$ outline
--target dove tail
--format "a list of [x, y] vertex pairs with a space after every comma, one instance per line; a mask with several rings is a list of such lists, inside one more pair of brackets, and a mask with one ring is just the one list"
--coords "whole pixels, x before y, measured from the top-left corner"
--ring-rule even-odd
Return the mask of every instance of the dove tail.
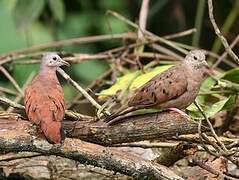
[[109, 123], [115, 119], [116, 118], [120, 116], [122, 116], [138, 109], [134, 107], [122, 106], [121, 108], [111, 115], [107, 117], [104, 121], [105, 122]]
[[64, 139], [65, 139], [65, 135], [64, 130], [63, 130], [61, 121], [53, 121], [52, 119], [48, 119], [44, 118], [46, 119], [42, 120], [40, 126], [46, 138], [50, 143], [54, 144], [58, 144], [63, 143]]

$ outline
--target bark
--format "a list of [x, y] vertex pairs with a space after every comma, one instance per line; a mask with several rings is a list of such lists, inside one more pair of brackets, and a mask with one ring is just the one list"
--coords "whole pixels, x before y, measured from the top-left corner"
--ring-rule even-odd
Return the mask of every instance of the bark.
[[[185, 134], [193, 134], [198, 132], [198, 125], [195, 121], [189, 120], [179, 114], [175, 112], [162, 112], [160, 113], [153, 113], [147, 114], [128, 117], [124, 118], [124, 122], [110, 126], [108, 126], [104, 123], [100, 122], [88, 122], [78, 121], [74, 123], [66, 121], [63, 122], [64, 128], [69, 131], [68, 136], [70, 137], [79, 138], [86, 141], [97, 143], [97, 144], [108, 145], [131, 142], [147, 140], [165, 139], [169, 139], [174, 136]], [[206, 128], [204, 127], [201, 129], [206, 130]]]
[[45, 139], [35, 136], [39, 134], [30, 122], [20, 120], [8, 119], [0, 119], [0, 152], [4, 153], [9, 152], [21, 152], [25, 151], [42, 153], [44, 155], [55, 155], [75, 160], [83, 164], [87, 164], [103, 168], [109, 170], [119, 172], [126, 175], [131, 176], [138, 179], [183, 179], [178, 176], [172, 171], [166, 167], [143, 159], [141, 157], [128, 153], [121, 151], [116, 148], [103, 147], [103, 146], [86, 142], [76, 139], [66, 138], [63, 145], [55, 145], [49, 144]]
[[45, 156], [31, 157], [19, 159], [19, 154], [11, 153], [11, 157], [12, 156], [18, 157], [18, 159], [8, 160], [0, 162], [0, 179], [15, 179], [26, 179], [41, 180], [39, 179], [50, 180], [54, 179], [57, 180], [77, 180], [82, 179], [99, 180], [108, 179], [106, 180], [115, 179], [133, 179], [128, 176], [123, 175], [118, 173], [116, 174], [112, 171], [108, 171], [104, 169], [87, 165], [80, 164], [76, 161], [52, 155], [50, 156]]

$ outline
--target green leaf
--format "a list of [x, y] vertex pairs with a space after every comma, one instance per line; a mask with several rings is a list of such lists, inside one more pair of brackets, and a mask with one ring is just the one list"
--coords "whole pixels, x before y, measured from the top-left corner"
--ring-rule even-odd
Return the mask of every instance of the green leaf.
[[118, 92], [124, 90], [129, 87], [129, 86], [132, 81], [132, 80], [136, 78], [139, 72], [137, 70], [136, 72], [132, 72], [125, 75], [117, 79], [116, 83], [109, 88], [104, 90], [99, 93], [99, 99], [103, 99], [108, 97], [107, 96], [115, 95]]
[[45, 4], [45, 0], [18, 0], [14, 8], [14, 20], [17, 27], [17, 29], [24, 31], [25, 30], [39, 17], [43, 9]]
[[146, 83], [155, 76], [160, 73], [166, 70], [171, 67], [173, 66], [171, 65], [162, 65], [164, 66], [159, 66], [155, 68], [151, 71], [147, 73], [141, 75], [136, 78], [133, 82], [130, 87], [130, 90], [136, 90], [134, 89], [138, 88]]
[[100, 92], [99, 95], [100, 95], [99, 98], [103, 99], [108, 96], [113, 95], [114, 95], [118, 92], [124, 90], [129, 89], [129, 91], [132, 91], [139, 87], [143, 85], [151, 79], [156, 75], [164, 71], [172, 66], [173, 65], [162, 65], [164, 66], [159, 66], [154, 68], [154, 69], [147, 73], [143, 74], [142, 73], [141, 71], [132, 72], [125, 75], [119, 78], [115, 84], [109, 88]]
[[[236, 99], [236, 96], [234, 95], [219, 101], [210, 106], [201, 105], [200, 103], [199, 103], [201, 106], [203, 110], [203, 111], [207, 117], [211, 117], [215, 115], [217, 113], [223, 110], [231, 108], [235, 103]], [[186, 109], [188, 110], [191, 117], [195, 119], [203, 119], [203, 117], [202, 115], [194, 104], [192, 104]]]
[[225, 73], [221, 78], [222, 79], [224, 79], [235, 83], [239, 84], [239, 68], [235, 68], [235, 69], [230, 70]]
[[63, 1], [64, 0], [49, 0], [48, 3], [49, 1], [49, 6], [52, 12], [53, 16], [57, 21], [62, 22], [64, 21], [65, 17], [65, 5]]
[[225, 109], [229, 109], [235, 105], [236, 101], [236, 95], [231, 95], [233, 96], [230, 96], [228, 100], [225, 104], [223, 108], [223, 111]]
[[206, 92], [210, 91], [215, 84], [216, 84], [216, 79], [215, 81], [212, 77], [208, 77], [203, 83], [201, 86], [200, 91], [205, 92]]

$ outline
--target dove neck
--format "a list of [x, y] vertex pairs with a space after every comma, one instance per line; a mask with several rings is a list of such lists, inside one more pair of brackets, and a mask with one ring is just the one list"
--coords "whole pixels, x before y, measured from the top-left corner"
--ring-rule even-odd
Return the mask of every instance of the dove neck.
[[195, 80], [199, 82], [203, 81], [206, 76], [205, 75], [204, 70], [205, 72], [205, 67], [199, 64], [200, 65], [196, 64], [191, 64], [185, 63], [184, 62], [183, 67], [187, 69], [187, 71], [186, 71], [189, 75], [190, 77], [195, 78], [196, 78]]
[[43, 76], [49, 77], [47, 78], [57, 79], [56, 73], [56, 69], [58, 68], [54, 67], [50, 67], [46, 66], [43, 67], [41, 66], [39, 74]]

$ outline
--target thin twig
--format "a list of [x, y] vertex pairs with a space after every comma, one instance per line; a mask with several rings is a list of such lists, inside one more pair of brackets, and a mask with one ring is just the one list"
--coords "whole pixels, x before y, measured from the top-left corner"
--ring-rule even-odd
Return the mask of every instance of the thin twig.
[[[25, 89], [32, 80], [35, 74], [33, 71], [28, 77], [24, 84], [22, 88], [23, 93]], [[23, 97], [22, 94], [18, 94], [18, 95], [14, 100], [15, 103], [18, 103], [22, 98]], [[9, 107], [7, 110], [7, 112], [12, 112], [13, 111], [13, 107]]]
[[23, 96], [23, 93], [20, 87], [16, 81], [15, 80], [3, 66], [0, 66], [0, 71], [2, 71], [2, 72], [9, 80], [20, 94]]
[[18, 64], [16, 65], [23, 64], [38, 64], [42, 61], [38, 59], [30, 59], [32, 60], [18, 61], [13, 61], [12, 64]]
[[29, 48], [13, 51], [4, 55], [0, 56], [0, 61], [5, 60], [5, 61], [12, 57], [17, 56], [24, 54], [32, 53], [33, 52], [51, 48], [59, 47], [64, 46], [87, 43], [103, 41], [107, 40], [118, 39], [136, 39], [136, 37], [134, 33], [121, 33], [123, 34], [104, 35], [100, 35], [85, 37], [76, 38], [64, 40], [56, 41], [50, 43], [39, 45], [33, 46]]
[[190, 162], [191, 163], [197, 165], [203, 169], [207, 171], [212, 174], [216, 175], [218, 179], [219, 178], [220, 180], [220, 178], [232, 180], [236, 180], [237, 179], [224, 174], [221, 172], [206, 164], [201, 161], [197, 160], [194, 158], [193, 158], [189, 160]]
[[142, 0], [141, 9], [140, 8], [139, 22], [139, 26], [140, 28], [138, 30], [138, 37], [139, 39], [143, 39], [144, 38], [144, 34], [143, 33], [146, 29], [147, 17], [148, 13], [149, 5], [150, 0]]
[[[196, 49], [196, 47], [184, 44], [178, 42], [174, 42], [174, 44], [179, 45], [177, 46], [182, 47], [186, 49], [191, 50]], [[225, 58], [221, 60], [223, 61], [223, 62], [228, 65], [234, 68], [238, 66], [233, 63], [234, 61], [232, 62]], [[202, 50], [205, 50], [208, 55], [214, 58], [219, 58], [219, 55], [213, 52], [209, 51], [205, 49]]]
[[[76, 82], [72, 79], [71, 79], [69, 75], [64, 72], [61, 68], [57, 68], [59, 69], [57, 71], [61, 74], [64, 79], [65, 79], [74, 87], [81, 93], [85, 96], [86, 100], [87, 98], [91, 104], [98, 109], [101, 109], [102, 108], [101, 105], [96, 102], [82, 87]], [[111, 114], [107, 111], [104, 112], [108, 115], [109, 115]]]
[[1, 57], [0, 55], [0, 65], [11, 62], [12, 61], [17, 59], [21, 59], [31, 57], [35, 56], [33, 57], [41, 55], [43, 52], [37, 52], [35, 53], [24, 54], [14, 55], [10, 55], [10, 52], [9, 55], [5, 57], [5, 58], [1, 60], [2, 55]]
[[16, 103], [15, 102], [3, 97], [0, 97], [0, 103], [3, 103], [18, 109], [24, 110], [25, 109], [23, 105]]
[[171, 39], [177, 38], [189, 35], [193, 33], [197, 32], [196, 28], [191, 28], [193, 29], [190, 29], [180, 32], [174, 34], [170, 34], [165, 36], [163, 36], [163, 38], [168, 40]]
[[[94, 89], [98, 86], [100, 86], [106, 77], [107, 77], [112, 73], [112, 69], [110, 69], [108, 70], [101, 75], [89, 85], [86, 89], [87, 92], [89, 92], [89, 90], [93, 90]], [[78, 101], [82, 96], [82, 94], [78, 94], [72, 101], [68, 106], [68, 108], [71, 108], [75, 103], [76, 105]]]
[[0, 162], [4, 161], [8, 161], [20, 159], [30, 158], [35, 157], [42, 156], [42, 155], [41, 153], [31, 152], [20, 152], [18, 153], [17, 153], [13, 155], [5, 157], [3, 156], [4, 157], [0, 157]]
[[204, 113], [200, 106], [198, 105], [196, 101], [194, 103], [200, 112], [203, 116], [204, 118], [207, 122], [207, 124], [208, 124], [213, 136], [217, 142], [222, 148], [225, 152], [226, 153], [228, 153], [228, 151], [224, 144], [222, 143], [215, 132], [215, 131], [211, 123], [208, 118]]
[[[168, 45], [169, 46], [185, 54], [189, 53], [185, 50], [177, 46], [171, 41], [167, 40], [152, 33], [146, 30], [142, 32], [145, 33], [143, 34], [150, 36], [148, 37], [152, 40], [158, 40], [158, 41]], [[137, 29], [139, 29], [139, 26], [126, 18], [123, 16], [113, 11], [107, 11], [107, 13], [112, 15], [123, 21], [129, 25]]]
[[[217, 157], [218, 157], [218, 155], [209, 149], [204, 142], [205, 137], [204, 132], [203, 134], [201, 130], [202, 124], [202, 119], [199, 120], [198, 128], [199, 140], [201, 144], [202, 147], [209, 153]], [[199, 107], [200, 106], [196, 105], [196, 101], [195, 100], [194, 104]], [[207, 141], [205, 142], [209, 143], [210, 141], [209, 142]]]
[[[212, 68], [213, 68], [217, 67], [220, 63], [222, 61], [225, 59], [228, 53], [226, 50], [220, 57], [218, 57], [217, 61], [213, 64]], [[234, 40], [230, 45], [230, 48], [233, 48], [239, 41], [239, 33], [236, 38]]]
[[145, 142], [138, 142], [134, 143], [130, 143], [116, 144], [112, 145], [112, 147], [138, 147], [146, 149], [149, 148], [171, 148], [176, 146], [181, 142], [159, 142], [155, 143], [147, 142], [149, 143]]
[[239, 64], [239, 59], [235, 53], [233, 52], [228, 43], [226, 39], [221, 33], [215, 21], [213, 14], [213, 7], [212, 0], [208, 0], [208, 5], [209, 17], [212, 24], [215, 32], [218, 37], [223, 45], [228, 54]]
[[[66, 110], [65, 114], [69, 117], [75, 119], [73, 120], [78, 120], [87, 121], [92, 120], [92, 117], [85, 115], [75, 112], [68, 110]], [[0, 98], [0, 103], [9, 105], [10, 106], [24, 111], [25, 109], [25, 107], [24, 106], [13, 101], [7, 98], [1, 97]]]
[[169, 49], [166, 48], [160, 45], [157, 44], [154, 44], [150, 45], [151, 47], [160, 52], [162, 52], [179, 60], [183, 60], [184, 58], [182, 56], [178, 55]]
[[15, 91], [4, 87], [0, 87], [0, 92], [1, 92], [13, 95], [17, 95], [17, 91], [16, 93]]

